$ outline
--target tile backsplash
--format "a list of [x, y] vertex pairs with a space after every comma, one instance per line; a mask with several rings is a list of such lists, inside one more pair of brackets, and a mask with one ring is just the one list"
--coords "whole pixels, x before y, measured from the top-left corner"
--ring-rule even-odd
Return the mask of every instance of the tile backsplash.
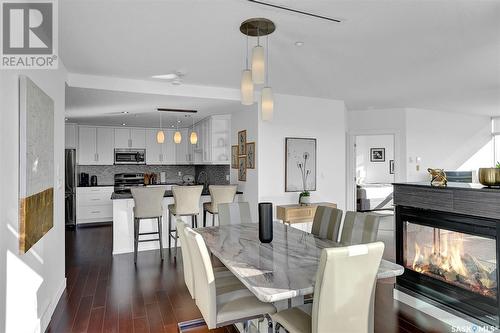
[[85, 172], [91, 175], [96, 175], [99, 185], [114, 185], [114, 173], [153, 173], [166, 172], [167, 180], [169, 182], [178, 182], [182, 181], [182, 176], [186, 175], [193, 175], [197, 178], [201, 171], [205, 171], [208, 174], [209, 184], [227, 184], [230, 182], [225, 178], [230, 172], [230, 165], [113, 165], [109, 166], [97, 165], [79, 165], [77, 168], [77, 173]]

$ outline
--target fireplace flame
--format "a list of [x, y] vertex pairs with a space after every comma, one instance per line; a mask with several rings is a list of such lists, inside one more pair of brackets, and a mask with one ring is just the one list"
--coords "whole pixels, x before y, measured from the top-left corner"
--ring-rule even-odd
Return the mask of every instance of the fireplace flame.
[[434, 240], [428, 244], [422, 244], [414, 243], [414, 251], [415, 255], [410, 266], [415, 272], [422, 273], [488, 296], [496, 296], [496, 272], [492, 269], [473, 256], [464, 252], [464, 243], [463, 234], [454, 232], [446, 233], [440, 233], [438, 232], [434, 234]]

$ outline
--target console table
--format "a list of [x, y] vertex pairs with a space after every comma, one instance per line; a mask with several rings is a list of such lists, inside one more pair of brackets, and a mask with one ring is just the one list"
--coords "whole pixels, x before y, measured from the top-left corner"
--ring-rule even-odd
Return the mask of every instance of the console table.
[[297, 223], [311, 222], [314, 218], [315, 213], [318, 206], [326, 206], [335, 208], [338, 206], [334, 203], [326, 202], [320, 202], [304, 205], [297, 204], [281, 205], [277, 205], [277, 218], [281, 220], [285, 223], [289, 225]]

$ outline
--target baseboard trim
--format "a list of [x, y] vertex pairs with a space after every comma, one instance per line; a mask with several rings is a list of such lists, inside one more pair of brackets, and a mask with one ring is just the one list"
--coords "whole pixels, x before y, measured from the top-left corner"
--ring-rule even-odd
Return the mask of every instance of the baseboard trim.
[[62, 296], [66, 288], [66, 282], [67, 284], [66, 278], [64, 278], [55, 295], [49, 305], [47, 309], [44, 313], [40, 319], [41, 332], [45, 332], [51, 320], [58, 303]]

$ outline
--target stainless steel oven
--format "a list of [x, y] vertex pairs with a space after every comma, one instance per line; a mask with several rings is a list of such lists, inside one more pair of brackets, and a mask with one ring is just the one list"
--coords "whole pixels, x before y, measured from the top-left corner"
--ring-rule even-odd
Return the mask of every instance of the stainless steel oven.
[[146, 150], [144, 149], [115, 149], [114, 152], [114, 164], [145, 164]]

